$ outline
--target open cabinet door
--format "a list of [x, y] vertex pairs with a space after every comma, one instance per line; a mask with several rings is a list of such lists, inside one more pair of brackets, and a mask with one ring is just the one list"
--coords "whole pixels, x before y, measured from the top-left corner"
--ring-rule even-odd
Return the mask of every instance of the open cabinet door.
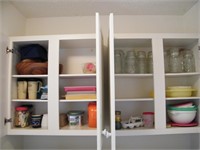
[[[0, 64], [0, 83], [2, 86], [2, 3], [0, 0], [0, 61], [1, 59]], [[2, 147], [2, 135], [3, 137], [2, 129], [3, 131], [2, 123], [3, 119], [2, 115], [0, 115], [0, 123], [1, 121], [0, 126], [0, 150]], [[0, 90], [0, 112], [1, 114], [3, 113], [2, 110], [2, 87]]]
[[102, 127], [102, 118], [103, 116], [102, 111], [103, 91], [103, 82], [102, 77], [103, 79], [102, 58], [102, 39], [101, 35], [100, 18], [99, 13], [96, 13], [96, 54], [97, 60], [96, 58], [97, 64], [96, 73], [97, 77], [96, 82], [98, 88], [97, 91], [97, 98], [98, 96], [97, 103], [97, 109], [99, 113], [97, 113], [97, 150], [102, 150], [102, 133], [101, 135]]
[[[4, 122], [5, 118], [8, 118], [7, 113], [8, 107], [7, 109], [8, 103], [8, 75], [8, 70], [9, 70], [8, 66], [9, 56], [6, 52], [7, 47], [9, 47], [9, 37], [10, 35], [23, 34], [24, 26], [21, 25], [25, 24], [25, 20], [23, 16], [13, 7], [13, 5], [6, 1], [0, 1], [0, 86], [1, 84], [0, 93], [0, 149], [20, 149], [24, 148], [22, 143], [23, 137], [18, 136], [18, 137], [5, 136], [7, 135], [7, 126]], [[14, 22], [15, 19], [19, 21], [20, 22]]]
[[110, 68], [110, 74], [109, 72], [110, 76], [110, 117], [111, 133], [111, 149], [114, 150], [116, 149], [116, 143], [115, 126], [115, 87], [114, 89], [115, 85], [114, 70], [114, 23], [113, 23], [114, 21], [113, 14], [110, 14], [109, 19], [109, 59], [110, 65], [109, 70]]

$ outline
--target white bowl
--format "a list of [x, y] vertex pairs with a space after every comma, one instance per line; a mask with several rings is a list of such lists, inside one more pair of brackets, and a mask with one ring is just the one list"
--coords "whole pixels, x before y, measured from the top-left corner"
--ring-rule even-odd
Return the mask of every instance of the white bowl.
[[168, 115], [171, 120], [176, 123], [182, 124], [186, 124], [191, 123], [195, 118], [197, 110], [196, 112], [196, 110], [192, 111], [182, 111], [168, 110], [167, 113], [168, 111]]

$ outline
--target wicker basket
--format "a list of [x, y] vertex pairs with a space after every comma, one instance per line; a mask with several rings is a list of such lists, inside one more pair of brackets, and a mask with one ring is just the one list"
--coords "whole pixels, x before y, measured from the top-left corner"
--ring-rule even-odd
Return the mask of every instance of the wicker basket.
[[[21, 75], [36, 75], [47, 74], [48, 72], [48, 62], [42, 62], [26, 61], [22, 61], [20, 62], [16, 65], [16, 67], [17, 73]], [[60, 64], [59, 67], [59, 73], [62, 73], [62, 64]]]

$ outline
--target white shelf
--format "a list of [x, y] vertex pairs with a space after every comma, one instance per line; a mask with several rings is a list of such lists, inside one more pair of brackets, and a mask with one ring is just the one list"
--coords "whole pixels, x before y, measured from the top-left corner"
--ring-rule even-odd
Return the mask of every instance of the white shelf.
[[200, 98], [200, 97], [171, 97], [169, 98], [169, 97], [165, 99], [167, 100], [199, 100]]
[[153, 77], [153, 74], [115, 74], [115, 77]]
[[98, 101], [95, 99], [76, 99], [70, 100], [64, 99], [60, 99], [59, 101], [64, 103], [67, 102], [89, 102]]
[[145, 128], [141, 129], [141, 128], [121, 130], [116, 130], [116, 136], [130, 136], [147, 135], [159, 135], [166, 134], [164, 135], [169, 134], [182, 134], [195, 133], [199, 133], [199, 126], [195, 126], [197, 127], [174, 127], [163, 129], [147, 129], [149, 128], [143, 129]]
[[38, 103], [43, 102], [48, 102], [48, 100], [32, 99], [12, 99], [12, 102], [31, 102], [32, 103], [33, 102], [35, 103], [40, 102]]
[[200, 74], [199, 72], [193, 72], [189, 73], [166, 73], [165, 76], [167, 77], [180, 76], [199, 76]]
[[73, 78], [80, 77], [96, 77], [96, 74], [60, 74], [59, 77], [62, 78], [75, 77]]
[[47, 75], [12, 75], [13, 78], [47, 78], [49, 76]]
[[62, 132], [62, 134], [78, 136], [93, 136], [97, 135], [97, 129], [95, 128], [89, 128], [88, 125], [84, 125], [80, 127], [73, 127], [67, 126], [60, 128], [60, 131], [58, 132]]
[[132, 99], [115, 99], [116, 102], [124, 102], [131, 101], [136, 102], [139, 101], [137, 102], [148, 101], [152, 101], [153, 103], [154, 99], [152, 98], [134, 98]]

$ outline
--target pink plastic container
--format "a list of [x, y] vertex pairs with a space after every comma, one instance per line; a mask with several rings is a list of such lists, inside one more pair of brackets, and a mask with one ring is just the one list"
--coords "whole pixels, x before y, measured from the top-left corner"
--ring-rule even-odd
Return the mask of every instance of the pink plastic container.
[[143, 112], [143, 113], [144, 127], [149, 128], [153, 128], [154, 126], [154, 112]]

